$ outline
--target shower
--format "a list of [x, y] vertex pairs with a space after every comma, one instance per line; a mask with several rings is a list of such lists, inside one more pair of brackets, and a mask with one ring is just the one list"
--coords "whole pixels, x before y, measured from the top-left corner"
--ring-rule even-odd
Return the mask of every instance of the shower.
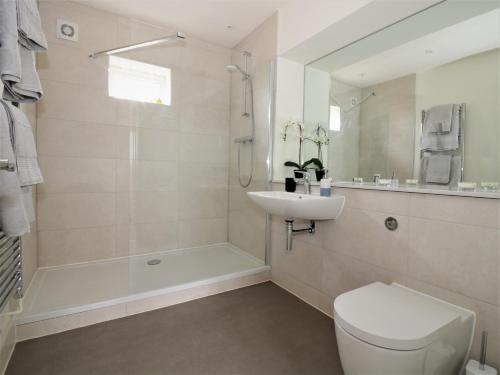
[[[240, 73], [242, 77], [242, 81], [244, 84], [244, 107], [241, 115], [242, 117], [251, 119], [251, 134], [237, 138], [233, 141], [238, 145], [237, 157], [238, 171], [238, 178], [240, 186], [244, 188], [248, 187], [252, 181], [254, 165], [254, 143], [255, 129], [254, 106], [254, 98], [252, 77], [248, 72], [248, 60], [252, 55], [248, 52], [244, 51], [243, 53], [244, 59], [244, 69], [235, 64], [226, 65], [226, 70], [231, 73]], [[250, 148], [250, 173], [247, 181], [242, 181], [241, 170], [241, 149], [244, 144], [249, 144]], [[248, 112], [247, 105], [247, 96], [248, 88], [250, 91], [250, 112]]]

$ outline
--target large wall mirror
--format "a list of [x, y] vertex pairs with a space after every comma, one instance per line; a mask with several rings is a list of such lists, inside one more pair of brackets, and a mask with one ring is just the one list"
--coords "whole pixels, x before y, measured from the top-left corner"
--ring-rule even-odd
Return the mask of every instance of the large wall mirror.
[[[500, 1], [466, 2], [447, 0], [336, 51], [306, 66], [304, 88], [303, 133], [307, 135], [302, 152], [300, 163], [318, 158], [334, 182], [368, 187], [379, 186], [433, 190], [490, 192], [497, 195], [500, 178]], [[315, 163], [310, 163], [306, 168], [319, 168]]]

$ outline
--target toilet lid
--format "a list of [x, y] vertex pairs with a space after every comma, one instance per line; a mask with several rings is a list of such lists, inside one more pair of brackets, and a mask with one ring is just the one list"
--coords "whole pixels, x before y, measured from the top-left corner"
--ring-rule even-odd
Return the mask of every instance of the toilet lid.
[[336, 298], [334, 304], [334, 314], [335, 320], [345, 331], [359, 339], [373, 345], [396, 350], [414, 350], [426, 347], [450, 329], [454, 328], [467, 316], [474, 313], [456, 306], [415, 291], [397, 284], [388, 285], [377, 282], [343, 294]]

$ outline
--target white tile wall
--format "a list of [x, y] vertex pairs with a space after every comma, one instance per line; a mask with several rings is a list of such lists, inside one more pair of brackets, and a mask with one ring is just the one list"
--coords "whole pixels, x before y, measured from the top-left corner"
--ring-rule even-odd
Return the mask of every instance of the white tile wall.
[[[45, 181], [38, 191], [38, 229], [40, 236], [40, 265], [47, 266], [169, 249], [181, 246], [203, 245], [227, 241], [227, 207], [228, 185], [230, 77], [223, 67], [230, 62], [231, 50], [193, 39], [179, 46], [157, 47], [127, 53], [124, 57], [168, 67], [172, 70], [172, 105], [168, 106], [114, 99], [107, 95], [107, 58], [88, 59], [90, 52], [164, 35], [172, 31], [70, 2], [44, 1], [39, 6], [50, 50], [40, 58], [39, 69], [45, 92], [36, 112], [39, 125], [37, 136], [38, 148]], [[79, 23], [80, 40], [76, 43], [55, 38], [57, 17]]]

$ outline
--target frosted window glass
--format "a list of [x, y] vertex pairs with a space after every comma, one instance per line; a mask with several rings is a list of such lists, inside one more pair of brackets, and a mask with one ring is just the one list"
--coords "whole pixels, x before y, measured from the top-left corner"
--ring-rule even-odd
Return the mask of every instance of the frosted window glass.
[[171, 69], [114, 56], [110, 56], [109, 60], [108, 79], [108, 90], [109, 96], [122, 99], [167, 105], [171, 105]]
[[340, 131], [341, 129], [341, 114], [340, 107], [338, 106], [330, 106], [330, 112], [329, 127], [331, 131]]

